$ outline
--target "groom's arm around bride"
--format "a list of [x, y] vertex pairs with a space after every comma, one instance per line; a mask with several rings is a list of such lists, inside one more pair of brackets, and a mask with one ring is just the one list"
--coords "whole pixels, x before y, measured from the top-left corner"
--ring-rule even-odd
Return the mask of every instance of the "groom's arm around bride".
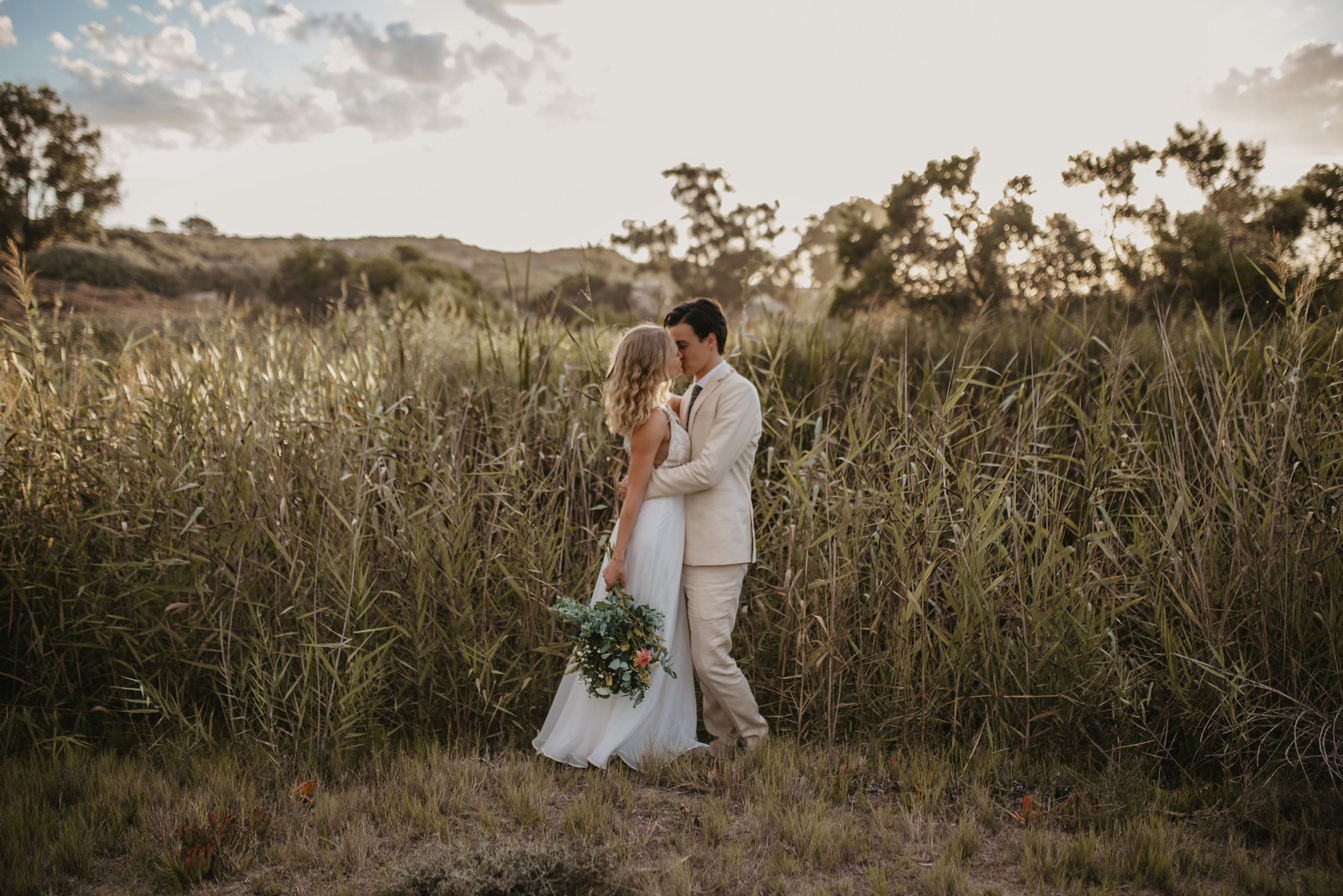
[[[687, 564], [708, 565], [754, 562], [755, 556], [750, 478], [756, 448], [761, 432], [761, 412], [756, 388], [747, 380], [727, 367], [697, 397], [689, 419], [682, 421], [691, 435], [691, 462], [665, 470], [654, 470], [645, 493], [646, 499], [674, 495], [687, 495]], [[683, 410], [689, 403], [689, 391], [682, 401]]]

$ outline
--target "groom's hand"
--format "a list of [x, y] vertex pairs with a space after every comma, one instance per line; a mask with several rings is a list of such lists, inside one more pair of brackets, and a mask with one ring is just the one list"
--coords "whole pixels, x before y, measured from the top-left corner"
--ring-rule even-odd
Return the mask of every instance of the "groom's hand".
[[629, 485], [628, 477], [622, 476], [617, 482], [617, 488], [618, 496], [621, 502], [624, 502], [627, 496]]

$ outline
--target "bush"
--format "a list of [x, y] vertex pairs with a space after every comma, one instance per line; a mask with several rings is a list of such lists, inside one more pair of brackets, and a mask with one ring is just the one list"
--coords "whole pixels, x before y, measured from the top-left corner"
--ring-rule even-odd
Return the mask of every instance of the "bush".
[[427, 256], [425, 252], [418, 247], [407, 244], [399, 244], [393, 248], [393, 253], [402, 264], [409, 264], [413, 262], [427, 260]]
[[340, 296], [342, 283], [349, 274], [351, 265], [349, 257], [342, 250], [310, 242], [280, 259], [270, 280], [268, 292], [273, 301], [297, 306], [306, 313], [312, 313]]
[[185, 274], [188, 291], [193, 292], [214, 291], [222, 298], [230, 297], [247, 298], [266, 295], [270, 271], [262, 265], [250, 263], [233, 263], [229, 264], [209, 264], [187, 270]]
[[480, 305], [485, 292], [479, 281], [469, 272], [454, 265], [433, 260], [415, 246], [399, 245], [390, 253], [352, 261], [350, 267], [350, 280], [365, 288], [370, 296], [379, 298], [396, 293], [402, 304], [415, 308], [424, 307], [436, 292], [440, 292], [456, 303], [474, 308]]
[[631, 306], [632, 285], [625, 282], [610, 281], [598, 275], [577, 273], [566, 276], [548, 295], [537, 298], [534, 310], [541, 313], [550, 313], [553, 306], [555, 316], [567, 320], [580, 316], [580, 312], [601, 321], [616, 319], [623, 320], [635, 313]]
[[351, 263], [351, 280], [362, 284], [372, 296], [381, 296], [398, 288], [405, 275], [405, 269], [398, 259], [390, 255], [379, 255], [357, 260]]
[[128, 251], [118, 247], [71, 243], [59, 243], [30, 257], [30, 266], [33, 271], [46, 278], [87, 284], [100, 287], [115, 288], [139, 287], [147, 291], [170, 296], [179, 295], [186, 290], [187, 283], [182, 271], [151, 266]]

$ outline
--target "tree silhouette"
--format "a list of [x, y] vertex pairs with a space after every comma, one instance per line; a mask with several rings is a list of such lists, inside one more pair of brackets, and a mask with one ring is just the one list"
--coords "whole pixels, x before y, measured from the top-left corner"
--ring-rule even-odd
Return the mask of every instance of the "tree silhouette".
[[1106, 222], [1106, 234], [1117, 271], [1125, 281], [1136, 287], [1141, 281], [1143, 272], [1142, 255], [1128, 234], [1126, 225], [1139, 226], [1149, 214], [1164, 215], [1164, 204], [1143, 211], [1134, 202], [1137, 192], [1136, 175], [1138, 166], [1153, 161], [1157, 156], [1156, 151], [1144, 143], [1131, 141], [1112, 149], [1106, 156], [1098, 156], [1088, 151], [1069, 157], [1070, 167], [1062, 173], [1063, 184], [1070, 186], [1097, 183]]
[[22, 250], [33, 251], [57, 239], [82, 239], [98, 233], [100, 212], [119, 203], [120, 174], [99, 175], [97, 169], [101, 160], [100, 131], [89, 129], [87, 119], [74, 113], [50, 87], [31, 89], [25, 85], [6, 82], [0, 88], [0, 238], [13, 239]]
[[686, 211], [682, 217], [687, 223], [687, 248], [679, 258], [672, 253], [679, 240], [675, 225], [665, 220], [652, 225], [630, 220], [623, 222], [625, 233], [611, 235], [612, 244], [634, 255], [647, 252], [647, 266], [667, 270], [684, 296], [709, 296], [727, 305], [740, 305], [746, 297], [742, 286], [752, 274], [763, 273], [767, 279], [781, 271], [781, 264], [771, 247], [783, 229], [775, 223], [778, 202], [748, 206], [740, 204], [728, 211], [724, 205], [724, 194], [734, 192], [723, 169], [682, 164], [662, 172], [662, 176], [673, 179], [672, 198]]
[[218, 236], [218, 231], [215, 225], [207, 219], [196, 214], [182, 220], [179, 226], [184, 233], [194, 236]]
[[1337, 280], [1343, 272], [1343, 166], [1336, 164], [1316, 164], [1297, 184], [1305, 211], [1306, 227], [1316, 239], [1322, 256], [1321, 273], [1324, 279]]
[[892, 302], [915, 311], [936, 311], [958, 314], [996, 306], [1026, 296], [1022, 292], [1022, 281], [1006, 260], [1011, 250], [1031, 247], [1038, 235], [1033, 209], [1025, 198], [1033, 191], [1030, 177], [1015, 177], [1007, 184], [999, 201], [986, 211], [973, 182], [980, 156], [977, 150], [968, 156], [929, 161], [922, 173], [906, 172], [881, 204], [880, 215], [855, 202], [842, 211], [836, 238], [836, 255], [845, 280], [837, 289], [830, 313], [841, 316]]

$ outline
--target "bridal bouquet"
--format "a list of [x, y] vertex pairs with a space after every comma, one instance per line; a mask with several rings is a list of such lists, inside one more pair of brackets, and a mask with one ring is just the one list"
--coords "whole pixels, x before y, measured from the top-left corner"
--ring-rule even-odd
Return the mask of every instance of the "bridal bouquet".
[[641, 703], [650, 684], [652, 668], [659, 665], [672, 677], [677, 677], [668, 662], [668, 651], [661, 634], [665, 614], [635, 600], [618, 585], [608, 591], [606, 599], [588, 606], [562, 596], [552, 609], [563, 621], [578, 627], [571, 637], [574, 647], [566, 672], [577, 672], [585, 684], [589, 695], [600, 698], [616, 695], [633, 696], [635, 707]]

